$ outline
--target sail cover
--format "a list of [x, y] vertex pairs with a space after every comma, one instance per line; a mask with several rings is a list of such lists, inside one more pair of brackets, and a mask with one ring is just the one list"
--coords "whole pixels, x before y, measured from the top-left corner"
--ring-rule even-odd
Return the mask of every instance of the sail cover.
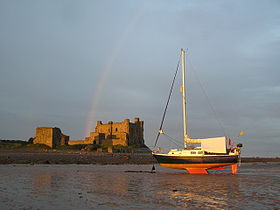
[[225, 136], [223, 137], [219, 137], [211, 138], [201, 139], [201, 148], [206, 151], [208, 152], [215, 153], [226, 153], [226, 138]]

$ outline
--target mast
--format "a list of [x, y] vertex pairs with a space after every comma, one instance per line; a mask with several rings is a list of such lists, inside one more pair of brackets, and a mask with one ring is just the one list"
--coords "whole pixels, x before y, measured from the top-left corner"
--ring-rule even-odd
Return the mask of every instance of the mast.
[[186, 99], [185, 82], [185, 52], [182, 48], [181, 51], [181, 58], [182, 76], [182, 84], [181, 88], [182, 94], [182, 102], [183, 124], [183, 130], [184, 148], [188, 147], [187, 146], [187, 141], [188, 137], [187, 132], [187, 124], [186, 117], [187, 119], [186, 104]]

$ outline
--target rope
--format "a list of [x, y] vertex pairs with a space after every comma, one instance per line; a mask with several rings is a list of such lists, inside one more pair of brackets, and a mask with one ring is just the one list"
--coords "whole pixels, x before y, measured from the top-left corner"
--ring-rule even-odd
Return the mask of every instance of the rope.
[[[160, 126], [159, 130], [162, 130], [162, 128], [165, 118], [167, 110], [170, 100], [173, 90], [176, 77], [178, 72], [180, 62], [180, 58], [177, 64], [177, 67], [175, 72], [174, 77], [172, 81], [171, 87], [169, 93], [168, 99], [165, 107], [164, 112], [162, 117]], [[154, 147], [156, 147], [160, 134], [160, 132], [158, 132], [155, 142]]]

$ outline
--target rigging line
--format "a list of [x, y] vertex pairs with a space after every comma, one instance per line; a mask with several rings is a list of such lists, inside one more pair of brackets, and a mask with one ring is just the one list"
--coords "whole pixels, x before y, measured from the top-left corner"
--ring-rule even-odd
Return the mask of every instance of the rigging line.
[[210, 100], [209, 96], [208, 96], [204, 87], [202, 84], [202, 83], [197, 74], [197, 72], [195, 68], [194, 67], [191, 62], [189, 62], [192, 67], [194, 71], [195, 76], [202, 90], [202, 91], [204, 94], [210, 107], [211, 107], [211, 109], [214, 114], [218, 124], [222, 130], [224, 135], [225, 137], [226, 135], [225, 129], [221, 121]]
[[[175, 72], [174, 77], [172, 81], [171, 87], [169, 93], [168, 99], [166, 104], [162, 118], [160, 126], [159, 131], [163, 129], [162, 128], [165, 118], [167, 110], [167, 108], [169, 104], [170, 99], [173, 91], [175, 81], [178, 71], [181, 57], [181, 55], [177, 64], [177, 67]], [[156, 146], [160, 135], [160, 132], [158, 132], [155, 142], [154, 147]]]
[[182, 145], [176, 144], [179, 143], [177, 140], [164, 133], [162, 134], [166, 136], [167, 136], [171, 142], [172, 142], [177, 146], [179, 147], [184, 145]]

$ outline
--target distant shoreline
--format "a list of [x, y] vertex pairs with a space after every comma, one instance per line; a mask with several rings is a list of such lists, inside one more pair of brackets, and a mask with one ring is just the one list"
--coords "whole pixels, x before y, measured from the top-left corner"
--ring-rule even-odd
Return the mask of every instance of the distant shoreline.
[[0, 149], [0, 164], [152, 164], [156, 163], [156, 161], [151, 154], [147, 153], [111, 153], [97, 152], [75, 151], [71, 151], [49, 150], [25, 150], [17, 149], [13, 150], [9, 149]]
[[[38, 150], [6, 149], [0, 149], [0, 164], [156, 164], [157, 162], [150, 153], [110, 153], [96, 152], [74, 151], [46, 150]], [[256, 163], [260, 162], [264, 163], [269, 162], [280, 162], [280, 158], [278, 157], [273, 158], [259, 157], [242, 157], [241, 159], [243, 163]]]

